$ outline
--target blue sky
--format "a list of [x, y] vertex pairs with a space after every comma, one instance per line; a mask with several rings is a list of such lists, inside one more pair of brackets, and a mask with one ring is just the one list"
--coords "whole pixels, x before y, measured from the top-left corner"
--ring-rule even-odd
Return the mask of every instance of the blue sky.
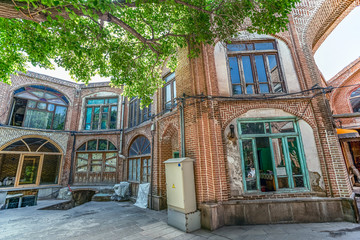
[[324, 76], [326, 81], [330, 79], [339, 72], [345, 67], [360, 56], [360, 7], [357, 7], [351, 12], [349, 14], [333, 31], [319, 48], [315, 54], [315, 60], [320, 70]]
[[[315, 54], [315, 60], [326, 81], [330, 79], [350, 63], [360, 56], [360, 7], [357, 7], [338, 25], [319, 48]], [[28, 70], [48, 75], [66, 80], [73, 81], [67, 71], [61, 68], [56, 68], [56, 70], [47, 70], [37, 67], [30, 67]], [[107, 81], [108, 79], [98, 77], [94, 77], [91, 82], [96, 82]]]

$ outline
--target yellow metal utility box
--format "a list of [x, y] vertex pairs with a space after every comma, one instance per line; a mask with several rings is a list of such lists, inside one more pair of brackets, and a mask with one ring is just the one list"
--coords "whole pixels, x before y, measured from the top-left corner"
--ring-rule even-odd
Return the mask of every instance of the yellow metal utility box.
[[166, 161], [165, 162], [166, 181], [167, 193], [167, 199], [168, 207], [180, 212], [184, 213], [188, 213], [195, 212], [197, 208], [196, 207], [195, 183], [194, 179], [193, 160], [189, 158], [174, 158]]

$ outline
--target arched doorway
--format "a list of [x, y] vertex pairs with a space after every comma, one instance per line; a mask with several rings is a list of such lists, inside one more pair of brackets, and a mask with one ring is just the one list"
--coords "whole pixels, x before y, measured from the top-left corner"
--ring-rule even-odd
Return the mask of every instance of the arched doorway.
[[129, 148], [128, 167], [128, 181], [132, 183], [132, 193], [135, 194], [137, 193], [138, 184], [143, 183], [150, 182], [151, 176], [151, 148], [150, 141], [144, 136], [137, 136], [133, 141]]
[[59, 184], [60, 173], [62, 157], [62, 151], [51, 142], [46, 139], [35, 137], [27, 137], [14, 142], [3, 148], [0, 152], [0, 187], [22, 187], [57, 184]]
[[117, 174], [118, 170], [117, 163], [117, 149], [114, 144], [107, 140], [103, 139], [94, 139], [88, 141], [82, 145], [77, 149], [76, 156], [76, 167], [74, 183], [77, 184], [113, 184], [117, 182]]

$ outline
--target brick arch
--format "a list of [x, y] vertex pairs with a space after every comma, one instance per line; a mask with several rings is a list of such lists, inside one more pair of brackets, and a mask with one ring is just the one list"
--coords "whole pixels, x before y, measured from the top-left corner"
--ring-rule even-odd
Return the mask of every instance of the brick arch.
[[302, 114], [307, 104], [308, 103], [296, 105], [302, 108], [300, 109], [291, 109], [286, 106], [288, 105], [276, 103], [259, 103], [261, 104], [244, 106], [241, 108], [236, 108], [240, 110], [234, 112], [233, 114], [228, 116], [224, 122], [222, 126], [222, 132], [224, 132], [226, 128], [231, 122], [233, 119], [238, 118], [242, 115], [251, 110], [262, 108], [275, 109], [280, 109], [297, 117], [300, 118], [309, 124], [315, 132], [317, 129], [317, 127], [314, 121], [310, 119], [311, 114], [312, 115], [310, 106], [308, 106], [304, 114]]
[[77, 151], [77, 149], [85, 143], [92, 140], [106, 140], [110, 142], [116, 147], [116, 150], [117, 152], [118, 148], [117, 144], [114, 144], [113, 139], [112, 141], [111, 137], [104, 135], [100, 136], [102, 137], [96, 138], [98, 137], [88, 136], [87, 138], [83, 139], [75, 144], [75, 151]]
[[[324, 0], [314, 13], [309, 21], [305, 27], [304, 31], [305, 35], [305, 39], [310, 46], [313, 50], [314, 53], [318, 48], [336, 27], [355, 7], [360, 5], [360, 0]], [[307, 0], [308, 2], [312, 0]]]
[[27, 83], [19, 85], [13, 86], [10, 89], [10, 99], [13, 99], [14, 95], [14, 91], [20, 88], [25, 87], [31, 86], [33, 85], [37, 85], [46, 87], [51, 88], [59, 92], [65, 96], [68, 101], [69, 101], [68, 106], [72, 106], [73, 104], [73, 102], [69, 96], [61, 91], [61, 90], [56, 89], [56, 86], [54, 86], [47, 84], [33, 82], [31, 83]]
[[173, 123], [170, 123], [167, 125], [166, 126], [162, 132], [160, 139], [161, 142], [163, 138], [163, 137], [170, 136], [174, 134], [177, 134], [178, 130], [177, 129], [174, 125]]

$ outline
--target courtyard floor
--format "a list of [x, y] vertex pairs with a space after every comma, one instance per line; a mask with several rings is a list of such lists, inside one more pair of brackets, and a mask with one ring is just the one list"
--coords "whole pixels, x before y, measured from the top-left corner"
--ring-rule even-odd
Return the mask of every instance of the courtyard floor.
[[16, 209], [12, 209], [0, 211], [0, 240], [42, 239], [46, 240], [81, 239], [90, 240], [115, 239], [138, 240], [151, 239], [230, 239], [255, 240], [260, 239], [267, 240], [296, 239], [294, 240], [309, 239], [360, 239], [360, 224], [344, 222], [330, 223], [296, 224], [260, 225], [240, 226], [227, 226], [212, 232], [205, 230], [199, 230], [190, 234], [187, 234], [167, 225], [167, 215], [165, 210], [160, 212], [137, 208], [131, 202], [89, 202], [77, 207], [67, 210], [37, 210], [45, 205], [49, 205], [49, 201], [39, 201], [38, 206]]

